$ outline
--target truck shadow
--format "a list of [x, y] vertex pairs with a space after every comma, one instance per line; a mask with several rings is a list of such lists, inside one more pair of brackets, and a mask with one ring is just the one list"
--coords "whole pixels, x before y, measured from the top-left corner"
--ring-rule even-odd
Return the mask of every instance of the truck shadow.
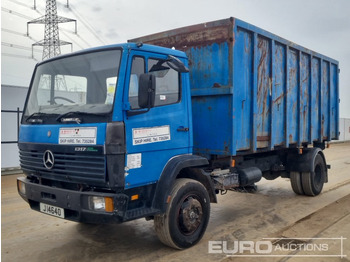
[[69, 229], [65, 229], [70, 236], [71, 240], [62, 243], [62, 246], [56, 246], [39, 255], [41, 261], [144, 261], [144, 255], [147, 254], [147, 260], [158, 260], [163, 257], [174, 252], [175, 250], [164, 245], [159, 241], [153, 229], [153, 221], [138, 220], [129, 222], [122, 224], [103, 225], [85, 224], [71, 224]]
[[[182, 251], [177, 251], [162, 244], [158, 239], [153, 227], [153, 221], [147, 221], [144, 219], [140, 219], [120, 224], [112, 224], [100, 225], [76, 223], [69, 223], [66, 227], [62, 228], [65, 239], [71, 239], [50, 247], [39, 255], [40, 260], [49, 261], [162, 261], [166, 258], [176, 259], [181, 253], [181, 257], [185, 256], [190, 258], [192, 253], [191, 249]], [[251, 236], [251, 230], [258, 232], [263, 230], [267, 227], [275, 226], [280, 227], [285, 226], [286, 221], [278, 215], [276, 205], [280, 205], [289, 200], [290, 196], [297, 197], [290, 189], [288, 185], [277, 187], [275, 194], [269, 195], [274, 189], [269, 186], [261, 185], [256, 193], [248, 193], [228, 192], [226, 195], [218, 196], [219, 204], [213, 204], [211, 210], [211, 216], [207, 231], [201, 242], [196, 245], [196, 250], [207, 252], [207, 244], [209, 240], [216, 240], [228, 237], [234, 239], [244, 239]], [[222, 205], [227, 207], [223, 209]]]

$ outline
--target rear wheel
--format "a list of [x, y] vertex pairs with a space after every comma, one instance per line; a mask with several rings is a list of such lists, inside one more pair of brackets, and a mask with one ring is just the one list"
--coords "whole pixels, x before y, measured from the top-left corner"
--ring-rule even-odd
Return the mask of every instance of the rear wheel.
[[301, 173], [299, 172], [291, 172], [290, 175], [290, 179], [292, 188], [295, 193], [299, 195], [304, 195], [304, 193], [301, 180]]
[[313, 167], [313, 172], [290, 172], [290, 179], [292, 188], [295, 193], [301, 195], [315, 196], [321, 193], [324, 184], [326, 180], [327, 172], [327, 167], [323, 158], [320, 154], [317, 154], [314, 160]]
[[305, 195], [311, 196], [315, 196], [321, 193], [324, 184], [326, 180], [326, 176], [327, 168], [323, 159], [321, 155], [319, 154], [318, 154], [315, 159], [314, 164], [314, 168], [313, 172], [303, 172], [302, 175], [302, 184]]
[[154, 219], [155, 230], [161, 242], [171, 247], [178, 249], [182, 249], [190, 247], [200, 241], [205, 231], [209, 220], [210, 212], [210, 199], [206, 189], [200, 182], [190, 179], [177, 179], [175, 182], [170, 194], [171, 199], [164, 214], [156, 215]]

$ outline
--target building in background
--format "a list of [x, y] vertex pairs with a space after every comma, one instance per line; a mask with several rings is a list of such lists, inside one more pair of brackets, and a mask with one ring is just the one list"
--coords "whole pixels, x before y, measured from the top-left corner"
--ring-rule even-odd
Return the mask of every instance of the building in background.
[[[17, 141], [17, 114], [16, 112], [18, 107], [20, 111], [23, 111], [24, 104], [28, 90], [27, 87], [14, 86], [6, 85], [1, 85], [1, 142], [2, 140], [1, 149], [1, 168], [10, 168], [19, 166], [19, 161], [18, 148], [16, 143], [2, 143], [9, 141]], [[15, 111], [12, 113], [2, 111]], [[21, 117], [22, 113], [18, 116]]]
[[339, 137], [339, 141], [350, 141], [350, 119], [344, 118], [340, 118], [339, 125], [339, 133], [340, 131]]

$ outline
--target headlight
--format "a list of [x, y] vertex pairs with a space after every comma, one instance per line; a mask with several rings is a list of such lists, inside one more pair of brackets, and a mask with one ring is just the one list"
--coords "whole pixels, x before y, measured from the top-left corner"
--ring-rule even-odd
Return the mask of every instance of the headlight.
[[21, 194], [26, 195], [26, 190], [25, 183], [21, 182], [23, 181], [17, 180], [17, 184], [18, 190]]
[[114, 207], [113, 198], [109, 197], [94, 196], [90, 196], [89, 199], [89, 208], [92, 210], [99, 211], [112, 212], [114, 211]]

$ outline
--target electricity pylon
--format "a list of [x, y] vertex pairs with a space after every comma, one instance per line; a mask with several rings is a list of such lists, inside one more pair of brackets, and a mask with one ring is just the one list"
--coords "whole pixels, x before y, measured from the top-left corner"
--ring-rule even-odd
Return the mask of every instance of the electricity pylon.
[[[57, 14], [57, 9], [56, 0], [46, 0], [46, 5], [45, 16], [27, 22], [27, 34], [29, 37], [29, 24], [45, 24], [45, 28], [44, 39], [33, 44], [32, 45], [32, 52], [33, 50], [33, 46], [43, 46], [43, 51], [42, 60], [44, 60], [61, 54], [61, 50], [60, 46], [65, 45], [71, 45], [72, 50], [72, 42], [63, 41], [59, 39], [59, 33], [58, 24], [60, 23], [75, 22], [75, 33], [77, 33], [77, 25], [76, 20], [59, 16]], [[33, 51], [32, 54], [33, 57]]]

